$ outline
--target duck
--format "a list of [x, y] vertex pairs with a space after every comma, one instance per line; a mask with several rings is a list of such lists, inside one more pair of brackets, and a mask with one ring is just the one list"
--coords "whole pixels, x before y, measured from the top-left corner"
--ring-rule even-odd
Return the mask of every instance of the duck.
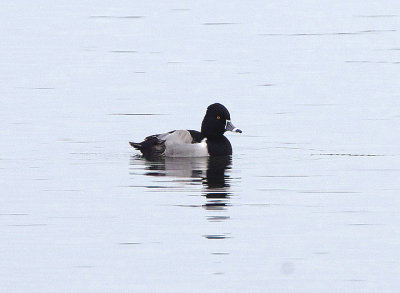
[[231, 121], [230, 114], [226, 107], [219, 103], [215, 103], [208, 106], [203, 120], [201, 126], [201, 131], [191, 130], [175, 130], [165, 133], [152, 135], [147, 137], [140, 143], [128, 142], [132, 147], [141, 152], [144, 158], [181, 157], [205, 157], [228, 156], [232, 155], [232, 147], [230, 141], [223, 135], [227, 131], [242, 133], [242, 130], [234, 126]]

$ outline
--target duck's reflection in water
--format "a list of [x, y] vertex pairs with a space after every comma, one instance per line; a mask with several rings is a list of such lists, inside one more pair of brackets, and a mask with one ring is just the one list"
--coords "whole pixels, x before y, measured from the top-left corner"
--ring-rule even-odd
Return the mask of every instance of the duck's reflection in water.
[[132, 157], [131, 164], [132, 166], [137, 165], [137, 162], [142, 163], [144, 162], [146, 174], [144, 175], [151, 176], [161, 176], [174, 177], [182, 179], [187, 179], [190, 181], [201, 181], [207, 169], [208, 158], [159, 158], [150, 160], [138, 157]]
[[229, 204], [229, 198], [231, 194], [229, 193], [230, 181], [229, 171], [231, 168], [232, 160], [230, 155], [225, 157], [210, 157], [208, 160], [208, 164], [207, 168], [206, 175], [203, 181], [203, 185], [205, 186], [205, 191], [204, 189], [203, 194], [207, 199], [207, 203], [203, 206], [208, 210], [221, 210], [226, 208]]
[[229, 172], [232, 162], [231, 156], [225, 156], [223, 157], [186, 158], [161, 158], [154, 160], [147, 160], [136, 157], [131, 157], [131, 165], [137, 170], [138, 163], [144, 163], [145, 167], [145, 175], [158, 177], [161, 176], [174, 177], [173, 182], [182, 182], [189, 185], [203, 184], [202, 195], [207, 199], [203, 207], [208, 210], [224, 210], [229, 204], [229, 200], [230, 194], [229, 190], [230, 186], [230, 179]]

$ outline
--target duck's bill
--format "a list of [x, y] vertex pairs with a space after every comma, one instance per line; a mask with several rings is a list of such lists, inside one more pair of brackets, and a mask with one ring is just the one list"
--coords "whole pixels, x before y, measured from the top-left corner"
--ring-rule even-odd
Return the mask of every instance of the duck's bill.
[[230, 131], [235, 132], [242, 133], [242, 129], [241, 131], [240, 129], [235, 127], [231, 122], [232, 121], [228, 120], [227, 121], [225, 129], [226, 131]]

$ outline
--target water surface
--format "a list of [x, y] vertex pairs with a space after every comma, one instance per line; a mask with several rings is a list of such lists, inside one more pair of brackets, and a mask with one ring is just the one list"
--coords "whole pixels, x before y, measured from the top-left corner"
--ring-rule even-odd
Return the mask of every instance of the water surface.
[[[400, 66], [399, 33], [400, 7], [397, 1], [325, 1], [317, 4], [307, 1], [246, 2], [228, 1], [138, 3], [130, 1], [83, 3], [67, 1], [45, 2], [7, 2], [1, 10], [0, 77], [0, 175], [1, 189], [0, 222], [1, 241], [0, 282], [4, 292], [321, 292], [397, 292], [399, 285], [399, 179]], [[230, 109], [233, 124], [245, 131], [241, 134], [227, 134], [233, 146], [233, 157], [225, 160], [193, 159], [168, 159], [152, 162], [139, 158], [127, 141], [140, 141], [148, 135], [178, 129], [199, 129], [207, 105], [219, 101]]]

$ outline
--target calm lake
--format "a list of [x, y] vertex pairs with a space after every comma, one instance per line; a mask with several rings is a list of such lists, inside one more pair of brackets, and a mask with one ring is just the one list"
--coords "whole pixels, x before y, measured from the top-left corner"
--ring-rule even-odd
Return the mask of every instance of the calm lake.
[[[400, 2], [396, 1], [109, 1], [6, 1], [0, 11], [0, 254], [0, 285], [2, 292], [295, 292], [397, 292], [400, 287], [400, 134]], [[127, 142], [140, 141], [146, 136], [176, 129], [199, 129], [207, 106], [219, 101], [228, 108], [233, 122], [243, 133], [226, 133], [233, 147], [232, 159], [172, 158], [159, 161], [145, 161]]]

